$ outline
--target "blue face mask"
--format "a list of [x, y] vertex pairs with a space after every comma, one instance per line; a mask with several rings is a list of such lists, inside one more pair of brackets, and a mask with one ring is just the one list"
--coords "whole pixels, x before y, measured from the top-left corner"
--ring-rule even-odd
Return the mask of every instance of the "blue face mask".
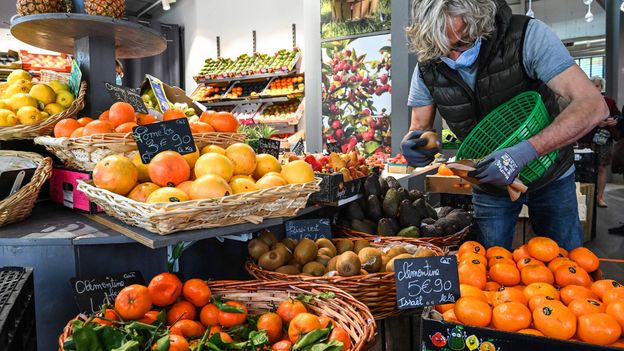
[[122, 77], [120, 75], [116, 75], [116, 85], [121, 86], [122, 84]]
[[461, 54], [457, 59], [458, 60], [453, 60], [448, 57], [441, 57], [440, 59], [445, 63], [452, 69], [455, 70], [463, 68], [468, 68], [472, 66], [476, 61], [478, 57], [480, 49], [481, 43], [481, 38], [478, 38], [475, 42], [474, 46]]

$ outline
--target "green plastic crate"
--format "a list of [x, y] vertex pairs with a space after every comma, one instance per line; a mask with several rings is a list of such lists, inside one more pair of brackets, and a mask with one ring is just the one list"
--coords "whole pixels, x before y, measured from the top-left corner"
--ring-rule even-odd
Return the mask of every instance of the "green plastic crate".
[[[536, 135], [550, 124], [552, 120], [538, 93], [534, 91], [529, 91], [520, 94], [496, 108], [485, 117], [470, 133], [462, 143], [457, 154], [457, 159], [480, 159], [495, 151], [515, 145]], [[543, 175], [546, 170], [552, 166], [558, 155], [558, 149], [529, 163], [520, 173], [520, 179], [526, 184], [530, 184]]]

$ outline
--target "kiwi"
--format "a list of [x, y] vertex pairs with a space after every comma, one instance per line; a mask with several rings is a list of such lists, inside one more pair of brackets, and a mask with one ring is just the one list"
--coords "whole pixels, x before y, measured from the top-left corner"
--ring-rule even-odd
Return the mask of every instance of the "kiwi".
[[429, 257], [437, 255], [435, 253], [435, 252], [427, 248], [422, 248], [416, 252], [416, 253], [412, 256], [416, 258], [423, 257]]
[[327, 264], [326, 267], [326, 272], [336, 271], [336, 264], [338, 257], [339, 256], [334, 256], [336, 257], [331, 258]]
[[275, 271], [277, 272], [290, 275], [297, 275], [301, 273], [300, 269], [297, 266], [293, 265], [287, 265], [280, 267]]
[[414, 257], [412, 255], [405, 253], [407, 254], [400, 254], [391, 259], [388, 262], [386, 266], [386, 271], [389, 272], [394, 272], [394, 261], [398, 259], [410, 258]]
[[332, 251], [331, 249], [324, 247], [326, 248], [319, 248], [318, 253], [318, 255], [322, 255], [327, 256], [331, 258], [331, 257], [335, 257], [336, 255], [335, 251]]
[[281, 241], [282, 245], [283, 244], [292, 252], [293, 252], [297, 244], [297, 243], [294, 239], [290, 238], [286, 238]]
[[278, 242], [277, 238], [273, 232], [266, 230], [265, 229], [258, 237], [258, 238], [265, 242], [269, 247], [273, 246], [274, 244]]
[[330, 255], [326, 255], [332, 257], [336, 255], [337, 254], [337, 250], [335, 246], [329, 239], [325, 238], [319, 238], [321, 239], [317, 239], [316, 243], [319, 248], [320, 249], [324, 248], [328, 249], [333, 253]]
[[247, 246], [249, 255], [255, 260], [258, 260], [260, 256], [269, 251], [270, 249], [268, 245], [265, 242], [258, 238], [257, 238], [250, 241], [249, 242]]
[[322, 264], [318, 262], [314, 261], [310, 262], [309, 262], [303, 267], [302, 272], [305, 274], [309, 274], [313, 276], [322, 276], [325, 272], [325, 266]]
[[354, 241], [353, 252], [355, 252], [357, 254], [362, 249], [370, 246], [369, 242], [363, 239], [358, 239]]
[[319, 254], [316, 259], [316, 262], [318, 262], [324, 265], [324, 266], [328, 266], [327, 265], [332, 258], [326, 255]]
[[360, 274], [361, 264], [358, 255], [351, 251], [347, 251], [339, 256], [336, 262], [336, 269], [340, 276], [352, 276]]
[[281, 251], [277, 250], [272, 250], [265, 253], [259, 258], [258, 263], [261, 268], [272, 271], [284, 265], [285, 261], [286, 261]]
[[304, 265], [309, 262], [315, 260], [318, 254], [318, 248], [315, 242], [309, 239], [303, 238], [295, 248], [294, 253], [294, 258], [299, 264]]
[[289, 261], [292, 257], [292, 251], [284, 244], [280, 242], [277, 242], [279, 243], [274, 244], [271, 249], [273, 250], [277, 250], [281, 251], [284, 256], [286, 261]]
[[337, 254], [341, 254], [348, 251], [352, 251], [354, 246], [354, 244], [352, 240], [348, 239], [337, 239], [336, 244]]
[[292, 258], [285, 264], [290, 265], [296, 266], [299, 269], [303, 268], [301, 267], [303, 266], [299, 264], [294, 258], [294, 257]]
[[379, 271], [381, 267], [382, 262], [381, 257], [381, 253], [378, 249], [370, 247], [365, 247], [360, 250], [358, 254], [361, 263], [361, 267], [365, 270], [370, 273], [375, 273]]
[[392, 258], [387, 255], [382, 255], [381, 258], [381, 267], [379, 271], [380, 272], [386, 272], [386, 268], [387, 264], [391, 259]]
[[390, 248], [386, 254], [389, 258], [393, 258], [398, 255], [408, 253], [406, 249], [402, 246], [395, 246], [391, 248]]

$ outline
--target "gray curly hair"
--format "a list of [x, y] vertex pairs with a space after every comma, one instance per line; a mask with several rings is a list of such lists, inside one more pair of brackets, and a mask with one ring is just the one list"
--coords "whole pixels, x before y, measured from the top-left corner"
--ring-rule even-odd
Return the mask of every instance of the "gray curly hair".
[[416, 54], [419, 62], [429, 61], [449, 54], [452, 47], [446, 33], [447, 25], [452, 17], [460, 17], [466, 25], [464, 32], [467, 40], [475, 40], [479, 37], [487, 37], [494, 31], [495, 27], [496, 0], [412, 0], [412, 23], [406, 30], [410, 47]]

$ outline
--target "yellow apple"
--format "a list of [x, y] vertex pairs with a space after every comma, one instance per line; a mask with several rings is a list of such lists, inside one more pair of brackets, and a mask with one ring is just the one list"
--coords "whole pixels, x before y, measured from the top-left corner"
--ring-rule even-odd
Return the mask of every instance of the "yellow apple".
[[30, 90], [29, 94], [39, 101], [45, 105], [47, 105], [56, 101], [56, 94], [53, 89], [49, 86], [44, 84], [36, 84]]
[[5, 109], [0, 109], [0, 127], [5, 127], [14, 126], [18, 124], [18, 120], [16, 116], [12, 111]]
[[69, 107], [72, 103], [74, 101], [74, 97], [72, 93], [68, 91], [58, 91], [56, 98], [56, 103], [60, 105], [65, 109], [69, 108]]
[[22, 124], [33, 124], [43, 119], [43, 118], [40, 112], [37, 108], [30, 106], [25, 106], [20, 108], [17, 112], [17, 117]]

